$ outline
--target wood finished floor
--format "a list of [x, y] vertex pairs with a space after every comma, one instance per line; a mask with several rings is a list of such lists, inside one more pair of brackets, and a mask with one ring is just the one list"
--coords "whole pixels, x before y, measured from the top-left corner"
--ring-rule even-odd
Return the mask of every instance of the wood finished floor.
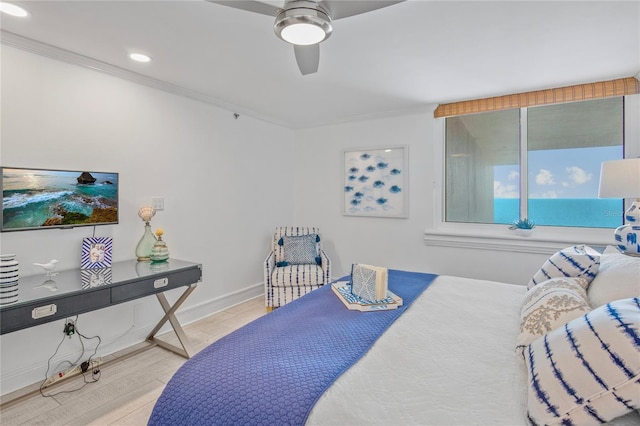
[[[116, 360], [101, 369], [102, 373], [98, 382], [86, 385], [83, 389], [69, 393], [64, 393], [51, 397], [44, 397], [37, 393], [0, 406], [0, 424], [4, 426], [23, 425], [100, 425], [146, 425], [156, 401], [168, 381], [179, 367], [185, 362], [184, 358], [158, 347], [153, 348], [121, 360]], [[183, 327], [190, 340], [194, 351], [199, 351], [227, 334], [265, 314], [264, 299], [259, 297]], [[82, 377], [78, 376], [51, 389], [51, 393], [78, 388], [82, 383]], [[5, 396], [2, 402], [38, 389], [39, 383]], [[172, 332], [160, 337], [171, 343], [177, 344], [177, 340]]]

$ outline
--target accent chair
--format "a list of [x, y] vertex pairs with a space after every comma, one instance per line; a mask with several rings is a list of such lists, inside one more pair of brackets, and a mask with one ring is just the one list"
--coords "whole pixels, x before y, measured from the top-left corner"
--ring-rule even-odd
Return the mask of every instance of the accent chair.
[[264, 262], [265, 305], [268, 312], [300, 297], [330, 282], [330, 260], [322, 249], [320, 230], [316, 227], [276, 227], [271, 243], [271, 250]]

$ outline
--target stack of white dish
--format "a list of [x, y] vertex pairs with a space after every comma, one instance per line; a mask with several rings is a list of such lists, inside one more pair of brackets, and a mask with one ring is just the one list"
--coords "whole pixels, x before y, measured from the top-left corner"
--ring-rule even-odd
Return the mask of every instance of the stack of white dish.
[[19, 262], [15, 260], [15, 254], [8, 254], [4, 255], [0, 255], [0, 305], [11, 303], [18, 301], [18, 291], [19, 269]]

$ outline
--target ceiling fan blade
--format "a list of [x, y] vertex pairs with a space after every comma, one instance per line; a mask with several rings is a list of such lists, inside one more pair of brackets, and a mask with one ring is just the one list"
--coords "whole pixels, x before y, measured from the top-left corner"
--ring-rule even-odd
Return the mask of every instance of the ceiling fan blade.
[[314, 45], [294, 45], [294, 50], [297, 63], [302, 75], [305, 75], [317, 72], [319, 64], [319, 58], [320, 52], [319, 43]]
[[333, 20], [352, 16], [368, 12], [393, 5], [404, 1], [406, 0], [327, 0], [323, 0], [319, 3], [327, 9], [330, 15]]
[[279, 8], [275, 6], [265, 3], [259, 1], [249, 0], [206, 0], [210, 2], [238, 9], [257, 13], [261, 14], [275, 17], [277, 15]]

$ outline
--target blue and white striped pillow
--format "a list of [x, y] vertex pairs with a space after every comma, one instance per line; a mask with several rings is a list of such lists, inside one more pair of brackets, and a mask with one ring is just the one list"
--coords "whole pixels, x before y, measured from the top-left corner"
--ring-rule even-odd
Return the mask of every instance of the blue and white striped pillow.
[[616, 301], [600, 307], [535, 340], [525, 350], [525, 358], [528, 374], [528, 416], [531, 423], [541, 425], [588, 425], [604, 423], [640, 407], [640, 298], [630, 298]]
[[553, 278], [570, 277], [583, 277], [587, 279], [587, 285], [591, 282], [598, 272], [600, 261], [600, 253], [588, 246], [584, 245], [578, 245], [560, 250], [553, 255], [544, 263], [542, 267], [532, 278], [529, 282], [527, 288], [530, 289], [536, 285]]

